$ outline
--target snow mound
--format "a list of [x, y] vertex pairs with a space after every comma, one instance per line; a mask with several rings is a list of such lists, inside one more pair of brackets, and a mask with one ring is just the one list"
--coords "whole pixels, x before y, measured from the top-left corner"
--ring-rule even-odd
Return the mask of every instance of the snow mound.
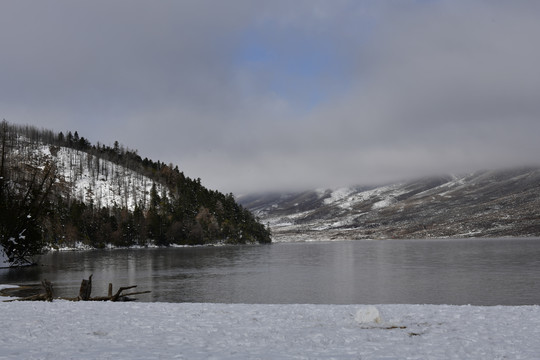
[[355, 319], [357, 323], [362, 324], [373, 323], [377, 323], [377, 324], [381, 323], [381, 319], [380, 314], [378, 310], [375, 306], [365, 306], [359, 309], [358, 309], [355, 315]]

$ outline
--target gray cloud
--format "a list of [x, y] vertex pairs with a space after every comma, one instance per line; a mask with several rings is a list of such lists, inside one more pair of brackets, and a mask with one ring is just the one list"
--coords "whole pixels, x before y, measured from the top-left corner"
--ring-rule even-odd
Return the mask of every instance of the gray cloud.
[[[540, 123], [540, 48], [535, 44], [540, 31], [540, 6], [532, 1], [411, 1], [399, 3], [375, 1], [224, 1], [87, 1], [20, 1], [0, 4], [0, 115], [9, 121], [62, 130], [77, 130], [95, 142], [111, 143], [116, 140], [146, 156], [179, 165], [189, 176], [199, 177], [211, 188], [239, 193], [266, 189], [332, 186], [380, 182], [435, 173], [538, 163]], [[269, 54], [242, 55], [250, 46], [267, 50]]]

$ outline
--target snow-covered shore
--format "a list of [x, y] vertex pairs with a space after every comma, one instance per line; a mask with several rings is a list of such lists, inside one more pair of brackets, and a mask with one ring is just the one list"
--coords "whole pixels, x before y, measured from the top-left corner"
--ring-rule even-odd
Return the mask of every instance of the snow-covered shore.
[[[22, 302], [0, 303], [2, 318], [2, 335], [0, 339], [0, 359], [208, 359], [538, 359], [540, 355], [540, 306], [490, 307], [438, 305], [317, 305], [261, 305], [193, 303], [112, 303], [56, 301], [52, 303]], [[380, 312], [380, 322], [370, 321], [374, 310]]]

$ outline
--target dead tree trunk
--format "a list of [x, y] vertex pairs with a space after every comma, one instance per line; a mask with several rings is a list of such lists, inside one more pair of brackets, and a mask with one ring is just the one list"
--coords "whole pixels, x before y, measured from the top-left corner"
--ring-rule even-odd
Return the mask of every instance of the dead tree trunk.
[[53, 290], [52, 283], [49, 281], [45, 279], [42, 282], [42, 284], [45, 289], [45, 300], [49, 302], [52, 302], [53, 300]]
[[92, 277], [93, 275], [91, 273], [88, 280], [83, 279], [81, 283], [78, 299], [81, 300], [85, 301], [90, 300], [91, 293], [92, 287]]

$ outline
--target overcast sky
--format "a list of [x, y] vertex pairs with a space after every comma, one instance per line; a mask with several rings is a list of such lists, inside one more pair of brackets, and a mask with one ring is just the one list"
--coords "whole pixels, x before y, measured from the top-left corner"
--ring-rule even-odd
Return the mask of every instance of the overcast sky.
[[370, 184], [434, 174], [540, 163], [540, 1], [423, 0], [412, 1], [311, 0], [212, 0], [98, 0], [80, 1], [64, 0], [0, 1], [0, 117], [12, 123], [28, 124], [58, 131], [77, 131], [92, 142], [112, 145], [115, 140], [145, 157], [177, 165], [188, 176], [201, 179], [208, 188], [238, 194], [256, 191]]

